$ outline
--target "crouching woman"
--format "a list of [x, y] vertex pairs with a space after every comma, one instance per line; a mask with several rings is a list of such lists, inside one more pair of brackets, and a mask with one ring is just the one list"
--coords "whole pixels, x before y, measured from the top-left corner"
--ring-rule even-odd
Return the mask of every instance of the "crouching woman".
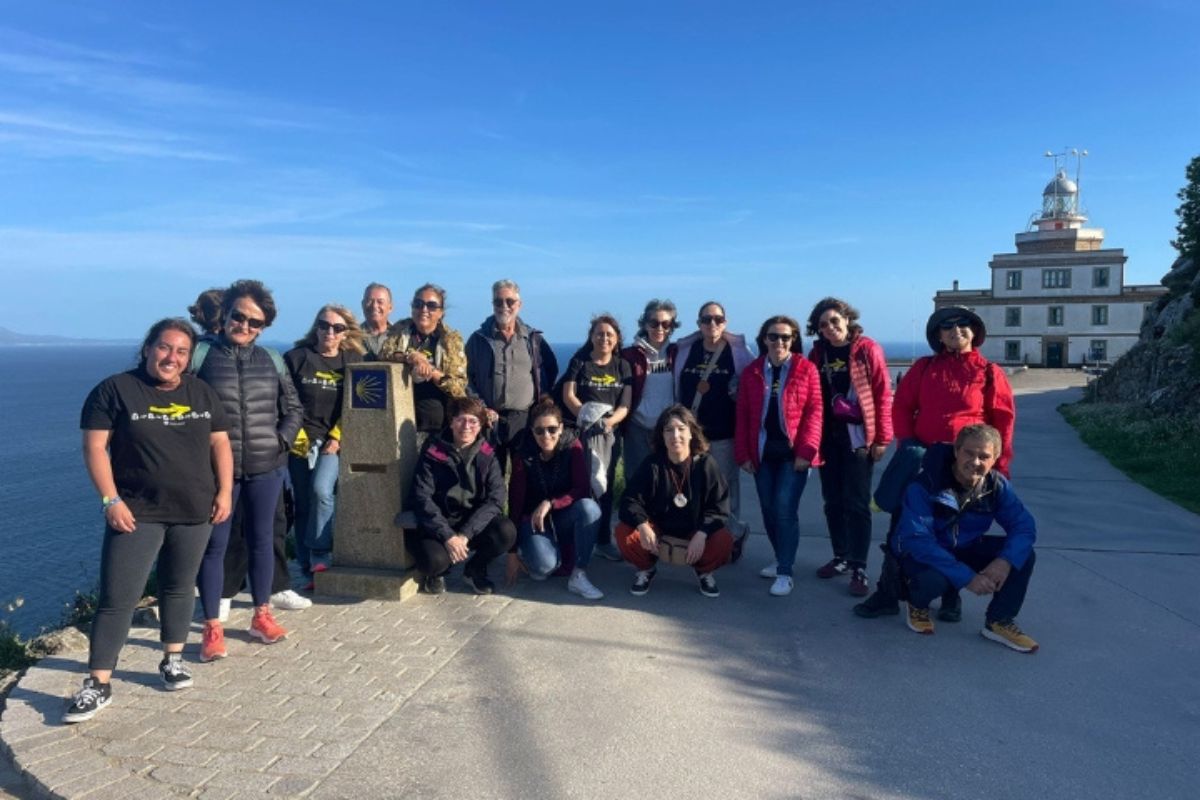
[[486, 408], [476, 398], [452, 398], [448, 405], [449, 426], [438, 436], [429, 440], [422, 453], [414, 475], [413, 494], [417, 529], [406, 536], [406, 545], [422, 578], [422, 589], [435, 595], [445, 590], [444, 576], [454, 564], [464, 562], [463, 580], [476, 594], [491, 594], [495, 586], [487, 577], [487, 567], [494, 558], [510, 549], [516, 538], [515, 526], [503, 513], [506, 490], [503, 476], [493, 450], [483, 434], [487, 423]]
[[561, 567], [569, 568], [568, 590], [589, 600], [601, 600], [604, 594], [590, 582], [586, 572], [596, 540], [601, 518], [600, 505], [590, 497], [590, 480], [583, 446], [572, 430], [564, 426], [562, 413], [551, 398], [542, 398], [530, 412], [531, 422], [514, 451], [509, 489], [509, 515], [519, 529], [516, 551], [509, 554], [507, 576], [510, 585], [514, 581], [522, 565], [535, 580], [545, 579]]
[[664, 411], [655, 425], [653, 454], [645, 460], [630, 480], [622, 500], [616, 536], [622, 554], [637, 570], [631, 592], [635, 595], [646, 595], [655, 576], [662, 538], [687, 541], [685, 561], [695, 569], [701, 593], [709, 597], [720, 596], [714, 572], [729, 561], [733, 547], [733, 536], [727, 528], [730, 511], [729, 490], [719, 467], [709, 453], [709, 445], [694, 414], [685, 406], [676, 403]]

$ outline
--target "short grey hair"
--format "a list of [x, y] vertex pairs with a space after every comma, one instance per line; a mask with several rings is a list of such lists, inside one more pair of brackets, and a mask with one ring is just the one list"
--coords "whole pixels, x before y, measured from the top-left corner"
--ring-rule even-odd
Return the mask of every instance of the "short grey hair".
[[499, 291], [503, 289], [511, 289], [519, 298], [521, 294], [519, 285], [515, 281], [508, 279], [502, 279], [496, 281], [492, 286], [492, 295], [494, 296]]
[[373, 290], [378, 289], [383, 289], [387, 294], [390, 303], [392, 300], [392, 293], [389, 287], [380, 283], [372, 282], [365, 287], [363, 294], [363, 300], [365, 301]]
[[998, 430], [993, 426], [983, 423], [978, 423], [963, 427], [955, 437], [954, 446], [956, 450], [969, 440], [978, 439], [992, 444], [998, 458], [1002, 452], [1002, 437]]
[[638, 333], [644, 336], [647, 322], [651, 319], [653, 315], [661, 311], [669, 313], [672, 319], [673, 323], [672, 331], [680, 327], [677, 309], [674, 303], [668, 299], [662, 299], [652, 298], [647, 302], [641, 315], [638, 320]]

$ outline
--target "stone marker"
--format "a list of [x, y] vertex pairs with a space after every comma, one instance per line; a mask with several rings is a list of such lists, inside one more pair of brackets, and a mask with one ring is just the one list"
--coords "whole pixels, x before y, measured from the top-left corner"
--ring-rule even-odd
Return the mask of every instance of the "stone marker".
[[379, 599], [402, 600], [415, 594], [418, 586], [410, 569], [413, 561], [403, 545], [403, 533], [394, 523], [407, 501], [418, 454], [410, 367], [382, 362], [348, 364], [341, 425], [344, 434], [340, 457], [332, 568], [314, 575], [316, 591], [321, 594]]

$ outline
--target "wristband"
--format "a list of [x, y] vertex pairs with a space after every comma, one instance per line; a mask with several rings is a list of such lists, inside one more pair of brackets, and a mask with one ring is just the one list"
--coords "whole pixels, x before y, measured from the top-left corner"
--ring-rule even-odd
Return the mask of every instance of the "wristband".
[[122, 499], [118, 496], [108, 496], [106, 495], [102, 497], [102, 502], [101, 509], [102, 513], [106, 512], [108, 508], [122, 502]]

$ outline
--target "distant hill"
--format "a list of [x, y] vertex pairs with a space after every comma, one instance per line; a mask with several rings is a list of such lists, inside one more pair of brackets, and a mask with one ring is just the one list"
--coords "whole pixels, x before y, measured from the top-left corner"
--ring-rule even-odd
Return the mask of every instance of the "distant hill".
[[129, 345], [134, 340], [122, 339], [84, 339], [60, 336], [24, 334], [12, 331], [0, 326], [0, 346], [68, 345], [87, 345], [91, 346], [104, 345]]

